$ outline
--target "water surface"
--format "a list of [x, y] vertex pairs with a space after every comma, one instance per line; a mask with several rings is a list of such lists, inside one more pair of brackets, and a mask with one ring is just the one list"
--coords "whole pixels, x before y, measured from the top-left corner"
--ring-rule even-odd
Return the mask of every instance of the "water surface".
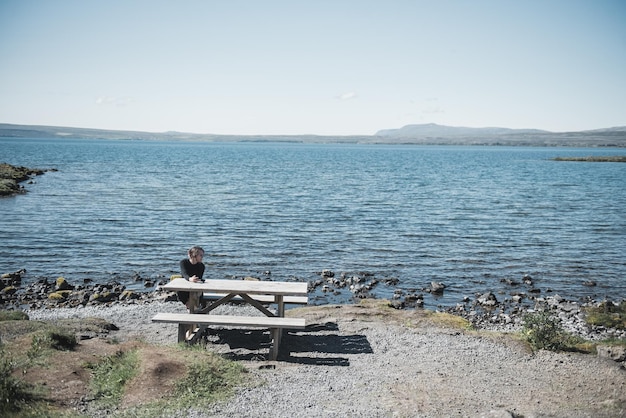
[[[28, 194], [0, 199], [0, 237], [0, 273], [26, 268], [25, 281], [63, 276], [71, 281], [116, 279], [136, 287], [133, 277], [162, 278], [178, 272], [176, 267], [190, 245], [202, 245], [206, 250], [207, 277], [228, 278], [250, 275], [278, 280], [315, 280], [324, 268], [349, 275], [367, 273], [378, 279], [397, 278], [401, 289], [420, 289], [437, 280], [448, 286], [443, 298], [426, 297], [427, 306], [456, 304], [462, 297], [489, 290], [504, 292], [501, 298], [517, 290], [500, 282], [504, 279], [519, 280], [528, 273], [545, 295], [557, 293], [565, 297], [626, 298], [626, 163], [551, 162], [557, 156], [624, 155], [621, 149], [474, 147], [253, 143], [237, 143], [15, 139], [0, 138], [0, 161], [36, 168], [56, 168], [27, 185]], [[342, 289], [332, 298], [317, 291], [318, 303], [351, 300], [349, 289]], [[390, 297], [396, 287], [379, 284], [374, 291], [378, 297]], [[585, 286], [583, 282], [596, 281], [596, 287]]]

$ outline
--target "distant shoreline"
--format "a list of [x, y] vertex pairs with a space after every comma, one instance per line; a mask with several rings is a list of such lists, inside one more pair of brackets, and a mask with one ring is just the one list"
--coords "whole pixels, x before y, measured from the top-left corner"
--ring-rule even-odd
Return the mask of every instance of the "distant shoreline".
[[626, 162], [626, 156], [590, 156], [586, 157], [557, 157], [553, 158], [553, 161], [563, 161], [586, 162]]
[[241, 135], [207, 134], [176, 132], [149, 132], [27, 125], [5, 124], [0, 122], [0, 137], [9, 138], [40, 139], [135, 140], [166, 141], [269, 143], [328, 144], [411, 145], [490, 146], [571, 147], [626, 148], [626, 127], [622, 127], [574, 132], [555, 132], [532, 130], [517, 130], [501, 128], [469, 128], [449, 127], [431, 124], [421, 125], [410, 125], [400, 129], [380, 131], [373, 135], [313, 135], [309, 134], [295, 135]]

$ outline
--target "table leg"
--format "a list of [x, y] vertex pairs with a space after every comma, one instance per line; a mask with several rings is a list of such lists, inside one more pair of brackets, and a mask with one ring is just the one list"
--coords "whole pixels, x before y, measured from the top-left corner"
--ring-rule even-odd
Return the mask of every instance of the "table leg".
[[279, 328], [273, 328], [269, 331], [271, 332], [272, 344], [270, 351], [270, 360], [274, 361], [277, 360], [280, 343], [280, 333], [281, 329]]
[[185, 342], [187, 338], [187, 332], [189, 328], [189, 325], [185, 324], [179, 324], [178, 327], [178, 343]]
[[[191, 342], [196, 339], [196, 334], [199, 330], [196, 324], [190, 324], [186, 326], [181, 324], [179, 327], [179, 342], [181, 342], [181, 332], [182, 334], [182, 341], [186, 341]], [[200, 300], [202, 293], [200, 292], [190, 292], [189, 299], [187, 303], [188, 312], [192, 314], [197, 312], [199, 309]], [[185, 330], [180, 330], [182, 326]]]
[[280, 317], [284, 317], [285, 315], [284, 300], [283, 295], [276, 295], [275, 298], [276, 304], [277, 302], [278, 312], [278, 316]]
[[[284, 300], [283, 295], [276, 295], [275, 298], [277, 305], [278, 312], [277, 313], [279, 317], [284, 317], [285, 315]], [[277, 330], [277, 341], [276, 343], [279, 347], [282, 337], [283, 329], [281, 328]]]

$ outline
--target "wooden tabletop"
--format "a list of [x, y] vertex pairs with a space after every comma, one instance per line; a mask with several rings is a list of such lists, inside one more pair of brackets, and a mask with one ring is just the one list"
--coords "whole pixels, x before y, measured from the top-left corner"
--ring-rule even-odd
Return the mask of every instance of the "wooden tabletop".
[[203, 283], [190, 282], [183, 278], [179, 278], [171, 281], [162, 287], [162, 289], [170, 291], [207, 292], [225, 293], [227, 294], [234, 293], [238, 294], [242, 293], [251, 295], [254, 294], [263, 294], [299, 296], [307, 296], [308, 284], [304, 282], [285, 282], [263, 281], [233, 280], [216, 280], [208, 279]]

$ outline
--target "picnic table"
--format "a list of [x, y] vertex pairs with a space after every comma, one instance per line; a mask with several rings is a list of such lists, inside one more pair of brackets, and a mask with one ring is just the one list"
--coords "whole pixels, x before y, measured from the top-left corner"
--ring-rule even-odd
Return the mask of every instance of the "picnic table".
[[[308, 287], [307, 283], [299, 282], [252, 281], [244, 280], [207, 280], [203, 282], [191, 282], [181, 278], [177, 278], [162, 286], [163, 290], [189, 292], [190, 296], [187, 304], [189, 313], [185, 314], [167, 313], [159, 313], [152, 318], [153, 322], [177, 323], [179, 325], [178, 342], [184, 341], [193, 342], [206, 327], [212, 325], [269, 328], [271, 337], [270, 360], [276, 360], [283, 328], [301, 329], [305, 328], [305, 320], [301, 318], [285, 318], [285, 303], [306, 303]], [[218, 315], [210, 314], [216, 307], [234, 300], [238, 300], [251, 305], [264, 314], [264, 316], [246, 316]], [[266, 308], [264, 304], [277, 304], [276, 314]], [[203, 308], [200, 302], [204, 300], [209, 303]]]

